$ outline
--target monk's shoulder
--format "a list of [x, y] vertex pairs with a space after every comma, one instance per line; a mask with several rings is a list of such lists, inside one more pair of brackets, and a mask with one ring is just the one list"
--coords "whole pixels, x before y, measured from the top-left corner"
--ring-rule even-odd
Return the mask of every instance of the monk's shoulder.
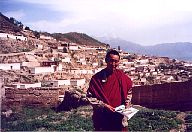
[[121, 77], [126, 78], [129, 80], [131, 80], [130, 78], [123, 70], [119, 69], [118, 69], [118, 71], [121, 76]]
[[125, 76], [126, 75], [124, 71], [120, 69], [117, 70], [118, 74], [120, 74], [121, 76]]
[[93, 74], [92, 78], [97, 79], [97, 78], [101, 78], [105, 72], [103, 68], [102, 70], [98, 72], [94, 75]]

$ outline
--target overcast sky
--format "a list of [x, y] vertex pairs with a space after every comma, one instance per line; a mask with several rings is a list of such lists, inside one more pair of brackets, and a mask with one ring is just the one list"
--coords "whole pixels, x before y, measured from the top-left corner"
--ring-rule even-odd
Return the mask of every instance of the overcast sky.
[[70, 32], [76, 32], [85, 33], [90, 36], [103, 37], [114, 37], [121, 38], [125, 40], [137, 43], [143, 45], [152, 45], [161, 43], [188, 42], [192, 42], [192, 0], [0, 0], [0, 12], [5, 15], [9, 17], [13, 17], [20, 21], [25, 25], [30, 27], [31, 29], [39, 31], [44, 31], [52, 33], [57, 32], [65, 33]]

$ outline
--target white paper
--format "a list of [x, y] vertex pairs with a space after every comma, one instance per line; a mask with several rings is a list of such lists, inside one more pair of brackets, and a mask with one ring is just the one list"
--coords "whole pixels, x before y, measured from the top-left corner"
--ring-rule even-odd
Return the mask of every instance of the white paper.
[[129, 121], [130, 118], [131, 120], [131, 117], [135, 115], [139, 110], [135, 108], [131, 107], [127, 108], [125, 108], [125, 105], [121, 105], [117, 107], [116, 106], [115, 111], [127, 117]]

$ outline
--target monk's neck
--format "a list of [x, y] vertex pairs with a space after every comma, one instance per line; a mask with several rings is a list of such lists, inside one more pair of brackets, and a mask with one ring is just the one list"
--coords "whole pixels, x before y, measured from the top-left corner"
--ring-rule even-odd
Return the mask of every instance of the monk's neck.
[[117, 71], [115, 69], [113, 72], [113, 70], [106, 68], [106, 73], [108, 76], [113, 74], [113, 73]]

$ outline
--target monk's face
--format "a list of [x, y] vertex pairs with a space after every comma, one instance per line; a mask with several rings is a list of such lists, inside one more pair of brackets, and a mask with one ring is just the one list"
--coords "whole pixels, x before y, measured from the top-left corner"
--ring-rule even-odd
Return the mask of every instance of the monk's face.
[[117, 70], [115, 69], [118, 67], [119, 63], [119, 59], [120, 59], [118, 55], [110, 54], [110, 56], [107, 62], [107, 68], [111, 71]]

